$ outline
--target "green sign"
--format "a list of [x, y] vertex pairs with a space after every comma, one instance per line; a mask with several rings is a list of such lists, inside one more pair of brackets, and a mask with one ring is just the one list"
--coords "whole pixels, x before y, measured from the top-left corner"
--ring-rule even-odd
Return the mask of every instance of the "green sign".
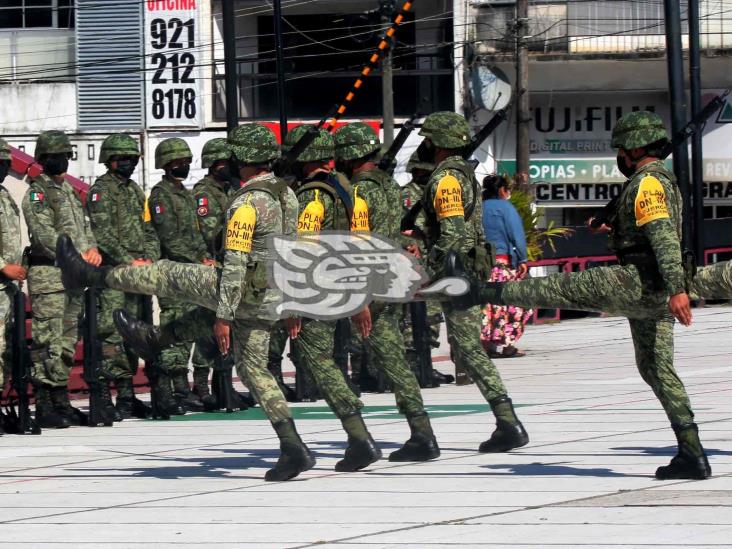
[[[222, 412], [218, 413], [197, 413], [171, 417], [171, 421], [212, 421], [229, 420], [233, 421], [266, 420], [267, 418], [259, 406], [245, 411], [229, 413]], [[426, 406], [426, 409], [433, 418], [459, 416], [490, 412], [490, 407], [485, 403], [478, 404], [440, 405]], [[291, 410], [295, 420], [335, 420], [337, 419], [328, 406], [292, 406]], [[397, 410], [395, 406], [365, 406], [362, 410], [363, 419], [399, 419], [403, 417]], [[518, 408], [522, 405], [514, 405]]]
[[[565, 183], [580, 182], [594, 182], [598, 183], [621, 182], [626, 180], [617, 168], [615, 158], [609, 159], [575, 159], [571, 160], [535, 159], [530, 161], [529, 174], [531, 182]], [[497, 173], [506, 173], [512, 176], [516, 170], [516, 160], [502, 160], [497, 163]]]

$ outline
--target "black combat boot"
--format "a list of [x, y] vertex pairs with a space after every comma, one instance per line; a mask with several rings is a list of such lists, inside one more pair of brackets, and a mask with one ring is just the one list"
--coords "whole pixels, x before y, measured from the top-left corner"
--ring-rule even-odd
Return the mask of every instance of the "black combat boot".
[[88, 416], [79, 409], [72, 406], [69, 399], [67, 387], [52, 387], [50, 395], [52, 403], [57, 412], [68, 420], [70, 424], [75, 426], [88, 425]]
[[150, 416], [152, 412], [151, 408], [135, 396], [132, 378], [115, 379], [115, 386], [117, 390], [117, 396], [116, 409], [124, 419], [135, 418], [144, 419]]
[[265, 481], [285, 481], [293, 478], [297, 476], [301, 473], [310, 469], [315, 465], [316, 461], [302, 440], [296, 429], [292, 419], [286, 419], [273, 424], [273, 426], [280, 440], [280, 448], [281, 454], [274, 468], [269, 470], [265, 475]]
[[658, 480], [686, 479], [702, 480], [708, 478], [712, 473], [710, 465], [699, 438], [697, 425], [693, 423], [686, 424], [672, 424], [678, 443], [678, 453], [672, 459], [669, 465], [659, 467], [656, 471], [655, 475]]
[[205, 411], [209, 412], [218, 411], [218, 406], [217, 400], [210, 392], [208, 376], [209, 369], [200, 367], [193, 370], [193, 393], [199, 398], [203, 405]]
[[51, 395], [52, 387], [46, 385], [42, 385], [36, 390], [35, 413], [35, 418], [39, 427], [44, 428], [59, 429], [68, 428], [72, 423], [57, 411], [51, 399]]
[[348, 436], [348, 446], [345, 452], [344, 458], [336, 463], [335, 470], [339, 472], [351, 472], [360, 470], [377, 461], [382, 458], [382, 451], [377, 447], [373, 438], [367, 429], [360, 412], [355, 412], [341, 418], [342, 425]]
[[88, 287], [102, 288], [106, 287], [105, 277], [110, 268], [105, 266], [101, 267], [95, 267], [85, 261], [74, 245], [71, 239], [68, 235], [63, 234], [58, 237], [56, 245], [56, 261], [58, 266], [61, 270], [62, 283], [66, 289], [82, 289]]
[[106, 378], [99, 381], [100, 389], [100, 397], [103, 407], [103, 415], [115, 422], [119, 422], [123, 420], [123, 416], [114, 405], [109, 388], [109, 382]]
[[446, 255], [444, 262], [444, 276], [462, 278], [469, 283], [468, 291], [462, 295], [452, 297], [450, 303], [456, 307], [462, 309], [468, 309], [477, 305], [484, 305], [485, 303], [498, 304], [503, 304], [502, 297], [503, 283], [491, 282], [485, 282], [477, 279], [467, 272], [458, 253], [454, 251], [450, 251]]
[[480, 444], [479, 448], [479, 452], [484, 453], [492, 453], [505, 452], [512, 449], [524, 446], [529, 443], [529, 437], [523, 426], [516, 416], [511, 399], [506, 396], [502, 396], [489, 401], [489, 403], [496, 419], [496, 428], [489, 439]]
[[191, 391], [188, 379], [188, 375], [187, 370], [183, 372], [177, 372], [171, 375], [171, 377], [175, 399], [188, 411], [195, 412], [204, 411], [203, 401]]
[[126, 346], [135, 354], [147, 362], [152, 362], [158, 360], [161, 351], [170, 344], [160, 329], [139, 319], [124, 309], [117, 309], [113, 311], [113, 320], [118, 331], [125, 342]]
[[185, 415], [186, 412], [184, 408], [177, 400], [174, 396], [171, 385], [171, 379], [165, 372], [158, 372], [154, 382], [155, 386], [154, 390], [156, 398], [153, 406], [152, 415], [153, 419], [168, 419], [172, 415]]
[[406, 416], [410, 429], [411, 435], [401, 448], [390, 454], [389, 459], [390, 462], [419, 462], [434, 459], [440, 456], [440, 450], [430, 424], [429, 417], [426, 411], [414, 413]]

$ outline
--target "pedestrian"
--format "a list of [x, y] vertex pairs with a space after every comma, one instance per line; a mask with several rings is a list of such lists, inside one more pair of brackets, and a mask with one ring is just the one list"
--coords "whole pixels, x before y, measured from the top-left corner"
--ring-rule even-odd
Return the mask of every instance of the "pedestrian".
[[[205, 307], [209, 314], [189, 314], [189, 322], [164, 324], [159, 329], [139, 321], [123, 311], [117, 311], [116, 322], [126, 340], [144, 356], [158, 356], [160, 349], [179, 341], [190, 341], [214, 321], [214, 334], [221, 354], [235, 353], [237, 371], [269, 419], [280, 441], [280, 456], [275, 467], [266, 472], [265, 481], [288, 480], [313, 467], [315, 460], [297, 432], [290, 409], [276, 381], [267, 368], [269, 333], [277, 317], [274, 309], [281, 296], [267, 286], [266, 267], [273, 258], [267, 239], [282, 234], [287, 226], [293, 226], [297, 211], [296, 200], [291, 190], [272, 173], [272, 162], [279, 157], [279, 147], [273, 132], [261, 124], [245, 124], [231, 131], [227, 140], [242, 186], [234, 195], [227, 209], [223, 264], [220, 269], [197, 263], [162, 260], [149, 265], [135, 267], [121, 266], [108, 269], [85, 268], [69, 239], [59, 238], [58, 247], [65, 283], [68, 287], [91, 286], [106, 287], [169, 298]], [[173, 326], [184, 331], [174, 334]]]
[[83, 425], [86, 421], [86, 415], [70, 404], [68, 393], [68, 381], [80, 335], [78, 330], [83, 297], [80, 289], [65, 289], [61, 280], [61, 271], [56, 265], [56, 242], [61, 233], [68, 235], [82, 255], [83, 261], [97, 267], [103, 262], [80, 198], [65, 178], [73, 151], [68, 137], [61, 131], [51, 130], [39, 134], [33, 156], [42, 168], [40, 175], [26, 177], [28, 188], [23, 199], [22, 207], [29, 233], [30, 245], [28, 280], [33, 316], [32, 382], [36, 391], [36, 420], [41, 428], [64, 428], [70, 425]]
[[[107, 167], [107, 172], [96, 180], [87, 193], [87, 209], [91, 227], [105, 265], [134, 265], [151, 263], [160, 258], [160, 247], [156, 232], [152, 225], [144, 191], [131, 178], [141, 156], [138, 145], [133, 137], [123, 134], [112, 134], [105, 139], [101, 145], [99, 162]], [[115, 309], [124, 308], [138, 315], [142, 315], [144, 296], [105, 289], [99, 294], [98, 334], [101, 341], [101, 366], [103, 377], [100, 381], [104, 400], [108, 400], [108, 383], [112, 380], [117, 391], [116, 421], [132, 417], [145, 418], [151, 413], [150, 408], [134, 396], [133, 379], [138, 369], [139, 358], [125, 346], [114, 325], [112, 314]], [[168, 399], [163, 406], [173, 407], [169, 390]]]
[[[641, 376], [652, 389], [666, 412], [677, 440], [678, 452], [668, 465], [657, 468], [655, 475], [657, 479], [705, 479], [711, 475], [711, 469], [698, 435], [698, 429], [687, 393], [673, 366], [673, 338], [674, 318], [687, 327], [692, 320], [688, 287], [694, 288], [690, 274], [684, 271], [681, 251], [682, 199], [673, 174], [667, 169], [661, 155], [670, 138], [658, 114], [639, 110], [619, 118], [612, 132], [612, 146], [617, 149], [617, 166], [627, 178], [615, 209], [609, 217], [609, 226], [599, 229], [609, 230], [611, 247], [618, 257], [620, 265], [587, 269], [582, 272], [556, 274], [545, 277], [500, 283], [484, 282], [472, 277], [470, 290], [463, 296], [454, 298], [455, 305], [463, 307], [478, 303], [515, 304], [525, 307], [559, 308], [603, 312], [625, 316], [629, 319], [637, 365]], [[455, 275], [461, 272], [458, 258], [451, 256], [447, 261], [446, 275]], [[711, 279], [725, 271], [721, 268], [703, 273]]]
[[[528, 274], [528, 259], [525, 234], [521, 217], [509, 200], [511, 195], [508, 177], [492, 174], [483, 178], [483, 215], [482, 220], [485, 237], [494, 249], [495, 263], [491, 272], [490, 281], [499, 282], [522, 279]], [[534, 311], [511, 305], [495, 305], [490, 303], [485, 305], [483, 312], [481, 342], [491, 358], [509, 358], [526, 355], [517, 349], [516, 343], [523, 334], [525, 326]], [[503, 346], [502, 353], [497, 349]]]

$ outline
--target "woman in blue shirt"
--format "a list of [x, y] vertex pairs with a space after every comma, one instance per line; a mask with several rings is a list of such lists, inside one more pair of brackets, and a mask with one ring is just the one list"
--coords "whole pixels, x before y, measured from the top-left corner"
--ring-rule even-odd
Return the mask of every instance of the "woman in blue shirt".
[[[486, 240], [494, 246], [496, 255], [496, 264], [491, 275], [491, 281], [506, 281], [524, 278], [528, 272], [526, 242], [522, 219], [509, 200], [511, 194], [509, 181], [506, 177], [492, 174], [485, 177], [483, 181], [483, 226]], [[525, 355], [514, 346], [523, 333], [526, 322], [532, 316], [532, 311], [513, 306], [502, 306], [487, 304], [484, 310], [481, 340], [486, 350], [492, 358], [507, 358]], [[499, 346], [504, 346], [500, 353]]]

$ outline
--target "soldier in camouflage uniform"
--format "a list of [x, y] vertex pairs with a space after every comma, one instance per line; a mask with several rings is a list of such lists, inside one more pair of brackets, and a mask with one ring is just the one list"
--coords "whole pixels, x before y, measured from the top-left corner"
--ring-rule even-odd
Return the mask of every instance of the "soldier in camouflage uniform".
[[[0, 390], [4, 385], [4, 380], [10, 369], [7, 352], [7, 345], [9, 338], [12, 319], [13, 303], [13, 297], [20, 288], [14, 282], [20, 284], [26, 279], [27, 271], [21, 264], [21, 235], [19, 209], [6, 188], [2, 184], [9, 172], [11, 161], [11, 153], [9, 145], [4, 140], [0, 139], [0, 355], [2, 359], [0, 366]], [[2, 431], [2, 414], [0, 414], [0, 435]]]
[[[381, 454], [365, 425], [360, 412], [363, 404], [350, 388], [343, 373], [337, 366], [333, 358], [336, 322], [302, 318], [304, 319], [284, 319], [285, 326], [290, 332], [293, 350], [299, 358], [296, 367], [309, 373], [329, 406], [340, 420], [348, 436], [348, 445], [344, 458], [336, 464], [336, 471], [355, 471], [364, 468], [381, 458]], [[297, 234], [316, 234], [323, 230], [349, 230], [352, 211], [335, 188], [340, 187], [343, 193], [350, 196], [350, 186], [345, 177], [333, 171], [330, 165], [334, 156], [334, 138], [324, 130], [319, 130], [318, 136], [298, 157], [293, 166], [293, 172], [299, 180], [297, 195], [299, 206]], [[294, 145], [308, 130], [309, 126], [297, 126], [288, 136], [289, 145]]]
[[[687, 393], [673, 366], [673, 335], [674, 317], [687, 326], [692, 321], [686, 275], [683, 268], [680, 242], [682, 226], [682, 200], [673, 176], [659, 157], [669, 138], [661, 118], [653, 112], [639, 111], [622, 117], [613, 129], [612, 144], [618, 151], [618, 167], [627, 178], [615, 210], [609, 218], [610, 244], [618, 257], [620, 266], [591, 268], [586, 271], [504, 283], [473, 283], [470, 292], [455, 302], [462, 305], [487, 303], [510, 304], [527, 307], [558, 308], [604, 312], [625, 316], [629, 319], [638, 368], [642, 378], [649, 384], [664, 408], [677, 438], [678, 453], [668, 466], [659, 467], [656, 472], [657, 479], [693, 478], [704, 479], [712, 473], [698, 435], [698, 431]], [[705, 272], [696, 289], [704, 292], [708, 276]]]
[[84, 415], [70, 405], [67, 389], [70, 369], [73, 363], [78, 335], [78, 323], [82, 310], [82, 293], [78, 290], [65, 291], [61, 281], [61, 271], [54, 265], [56, 240], [60, 234], [67, 234], [82, 253], [84, 261], [99, 267], [102, 259], [79, 196], [64, 179], [72, 153], [72, 148], [68, 137], [61, 131], [48, 131], [40, 134], [36, 142], [35, 159], [44, 169], [40, 176], [27, 176], [28, 189], [21, 204], [29, 233], [31, 253], [29, 260], [28, 282], [33, 314], [33, 327], [32, 378], [37, 391], [36, 400], [36, 419], [41, 427], [59, 428], [82, 424], [85, 419]]
[[[140, 154], [137, 142], [131, 136], [123, 134], [112, 134], [102, 142], [99, 161], [107, 166], [107, 173], [97, 179], [88, 191], [87, 207], [92, 229], [105, 265], [130, 265], [149, 264], [159, 259], [160, 248], [156, 233], [151, 224], [144, 191], [130, 178], [138, 163]], [[139, 358], [123, 347], [123, 342], [113, 323], [112, 314], [115, 309], [123, 308], [142, 316], [143, 297], [135, 294], [127, 294], [111, 289], [100, 292], [99, 301], [98, 333], [102, 343], [102, 368], [106, 378], [102, 380], [103, 389], [107, 387], [108, 380], [113, 380], [117, 391], [116, 408], [120, 419], [134, 417], [145, 418], [151, 410], [134, 396], [133, 378], [138, 368]]]
[[[435, 168], [434, 164], [420, 160], [416, 151], [410, 156], [405, 170], [410, 173], [413, 178], [402, 189], [403, 215], [407, 214], [413, 206], [419, 203], [423, 195], [424, 187]], [[440, 325], [443, 321], [442, 314], [442, 308], [438, 300], [428, 300], [426, 304], [427, 308], [427, 315], [426, 322], [429, 333], [430, 347], [439, 348]], [[408, 305], [402, 305], [402, 331], [407, 351], [407, 358], [413, 371], [417, 371], [418, 367], [417, 362], [418, 358], [414, 343], [410, 310]], [[450, 375], [445, 375], [433, 368], [433, 375], [438, 383], [454, 383], [454, 377]], [[425, 222], [424, 213], [420, 212], [415, 221], [415, 227], [421, 231], [425, 232]], [[422, 240], [414, 239], [412, 244], [419, 249], [420, 257], [426, 257], [426, 249]]]
[[[297, 207], [296, 200], [291, 190], [271, 173], [271, 162], [279, 156], [279, 148], [272, 130], [258, 124], [247, 124], [232, 130], [227, 140], [243, 185], [234, 195], [227, 209], [225, 242], [222, 269], [163, 260], [147, 266], [99, 269], [85, 266], [69, 240], [61, 237], [57, 243], [66, 286], [100, 286], [171, 298], [196, 304], [215, 312], [214, 334], [220, 351], [227, 355], [233, 338], [237, 371], [254, 395], [271, 422], [280, 439], [281, 455], [275, 467], [266, 473], [265, 480], [272, 481], [288, 480], [313, 467], [316, 462], [297, 432], [287, 403], [275, 380], [266, 367], [269, 332], [276, 318], [275, 306], [281, 298], [276, 291], [268, 288], [267, 267], [272, 258], [267, 246], [268, 237], [293, 230]], [[178, 340], [189, 340], [212, 322], [212, 318], [198, 315], [198, 322], [181, 326], [187, 333], [172, 333], [163, 325], [159, 331], [118, 310], [116, 321], [126, 340], [144, 355], [156, 356], [160, 349]]]
[[[214, 266], [214, 259], [208, 250], [198, 227], [197, 205], [192, 193], [183, 186], [183, 181], [188, 177], [192, 154], [186, 142], [179, 138], [170, 138], [160, 142], [155, 151], [155, 168], [166, 170], [163, 179], [151, 190], [149, 201], [153, 225], [157, 232], [161, 247], [161, 258], [184, 263], [200, 263], [210, 266]], [[188, 365], [192, 345], [188, 342], [181, 342], [163, 350], [159, 363], [161, 370], [171, 377], [176, 397], [186, 409], [197, 411], [203, 410], [203, 403], [190, 389], [188, 378]], [[191, 304], [164, 297], [158, 299], [160, 307], [160, 324], [165, 325], [187, 314], [193, 308]]]
[[[202, 152], [202, 167], [209, 170], [207, 175], [194, 186], [193, 192], [196, 203], [199, 227], [210, 256], [216, 258], [221, 254], [226, 210], [230, 197], [232, 175], [229, 162], [230, 152], [224, 138], [216, 138], [205, 142]], [[196, 339], [192, 360], [194, 392], [201, 400], [207, 410], [217, 409], [216, 399], [211, 395], [208, 384], [209, 370], [214, 365], [220, 356], [213, 337], [200, 337]]]
[[[334, 135], [337, 161], [350, 173], [353, 192], [353, 210], [351, 231], [358, 233], [373, 233], [396, 242], [403, 240], [400, 230], [402, 214], [401, 189], [393, 178], [378, 168], [375, 161], [380, 152], [381, 146], [378, 137], [372, 128], [362, 123], [353, 123], [340, 128]], [[365, 310], [371, 317], [371, 333], [363, 339], [367, 352], [373, 359], [373, 363], [385, 376], [393, 388], [399, 412], [405, 414], [411, 431], [411, 437], [403, 446], [389, 456], [389, 461], [424, 461], [438, 457], [440, 453], [422, 398], [417, 378], [406, 363], [404, 340], [399, 328], [399, 318], [401, 306], [395, 303], [374, 302]]]
[[[473, 169], [461, 156], [461, 150], [469, 143], [469, 129], [464, 117], [452, 112], [437, 112], [426, 117], [420, 132], [425, 138], [419, 149], [424, 152], [423, 160], [437, 164], [426, 185], [421, 203], [425, 215], [427, 266], [436, 278], [441, 278], [444, 259], [449, 252], [453, 251], [469, 258], [471, 271], [481, 278], [487, 276], [491, 268], [482, 231], [480, 194]], [[442, 304], [450, 344], [456, 365], [465, 368], [489, 403], [496, 420], [496, 429], [489, 440], [482, 443], [478, 449], [482, 452], [502, 452], [528, 444], [529, 438], [517, 416], [497, 369], [483, 350], [480, 340], [481, 311], [478, 306], [462, 309], [445, 300]]]

